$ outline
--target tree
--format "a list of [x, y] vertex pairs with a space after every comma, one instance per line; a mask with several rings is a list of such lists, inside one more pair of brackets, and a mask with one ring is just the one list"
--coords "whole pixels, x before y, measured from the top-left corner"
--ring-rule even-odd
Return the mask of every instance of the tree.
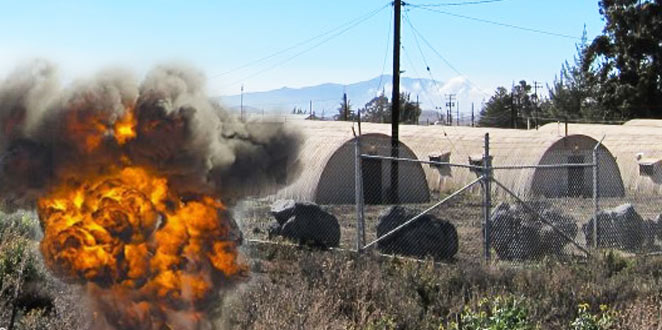
[[478, 126], [487, 127], [511, 127], [511, 116], [512, 94], [509, 93], [505, 87], [498, 87], [494, 95], [486, 102], [485, 106], [481, 109], [478, 122]]
[[356, 113], [352, 110], [352, 106], [350, 101], [344, 97], [343, 96], [343, 100], [340, 102], [339, 107], [337, 110], [338, 114], [334, 116], [334, 120], [341, 121], [354, 121], [358, 118], [357, 117]]
[[[369, 101], [361, 111], [363, 121], [382, 123], [391, 123], [391, 119], [392, 108], [389, 100], [383, 93]], [[407, 124], [417, 124], [421, 113], [420, 105], [416, 102], [412, 102], [410, 93], [400, 93], [400, 123]]]
[[662, 118], [662, 3], [658, 0], [603, 0], [599, 2], [600, 12], [606, 22], [602, 35], [595, 38], [585, 51], [582, 68], [591, 78], [590, 82], [596, 89], [596, 100], [602, 108], [602, 119]]
[[562, 65], [559, 76], [556, 77], [552, 86], [549, 90], [549, 101], [544, 106], [543, 111], [547, 117], [562, 119], [586, 119], [595, 120], [603, 118], [601, 109], [596, 103], [594, 86], [591, 82], [594, 73], [591, 71], [583, 71], [585, 57], [584, 55], [588, 47], [585, 29], [580, 43], [576, 44], [576, 49], [577, 53], [574, 57], [574, 63], [571, 64], [567, 61]]
[[307, 113], [307, 111], [302, 109], [302, 108], [299, 107], [299, 108], [295, 106], [292, 111], [292, 114], [303, 114]]
[[[531, 118], [535, 115], [534, 111], [536, 106], [530, 95], [532, 87], [524, 80], [520, 80], [519, 84], [513, 86], [510, 93], [505, 87], [498, 87], [494, 95], [490, 98], [481, 111], [478, 126], [491, 127], [514, 128], [525, 128], [527, 118]], [[514, 119], [512, 109], [514, 108]]]
[[513, 86], [513, 88], [511, 92], [513, 100], [513, 105], [516, 110], [516, 119], [517, 127], [525, 127], [527, 118], [532, 118], [541, 116], [539, 114], [535, 113], [537, 105], [529, 94], [531, 94], [532, 86], [527, 84], [526, 80], [521, 80], [518, 84]]
[[418, 121], [421, 114], [421, 110], [418, 102], [412, 102], [410, 93], [401, 93], [400, 98], [400, 123], [407, 124], [418, 124]]
[[382, 94], [372, 99], [366, 104], [361, 112], [363, 121], [381, 123], [390, 122], [390, 103], [387, 97]]

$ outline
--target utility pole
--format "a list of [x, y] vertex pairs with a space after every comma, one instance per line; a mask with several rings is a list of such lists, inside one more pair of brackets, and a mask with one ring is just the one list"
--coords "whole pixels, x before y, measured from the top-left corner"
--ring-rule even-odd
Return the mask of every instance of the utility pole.
[[240, 119], [243, 120], [244, 120], [244, 113], [243, 98], [244, 90], [244, 86], [242, 83], [241, 88], [240, 105]]
[[[400, 33], [401, 27], [401, 14], [402, 0], [394, 0], [394, 34], [393, 57], [393, 79], [392, 84], [393, 86], [391, 103], [392, 107], [391, 129], [392, 127], [391, 150], [391, 157], [397, 158], [399, 155], [398, 151], [399, 143], [399, 128], [400, 106], [400, 57], [401, 37]], [[398, 181], [399, 177], [398, 164], [395, 160], [391, 162], [391, 169], [390, 202], [397, 205], [399, 201], [398, 190]]]
[[517, 110], [516, 112], [514, 97], [515, 97], [514, 92], [514, 80], [511, 87], [510, 107], [511, 113], [511, 128], [516, 130], [517, 126]]
[[314, 117], [313, 106], [312, 100], [310, 100], [309, 107], [309, 113], [312, 119]]
[[438, 121], [442, 123], [446, 121], [442, 112], [440, 111], [444, 108], [437, 106], [436, 105], [435, 110], [438, 110], [437, 114], [438, 116]]
[[475, 120], [474, 111], [474, 104], [472, 101], [471, 114], [471, 127], [475, 127], [474, 120]]
[[[416, 109], [417, 111], [420, 110], [419, 96], [417, 93], [416, 100]], [[419, 121], [420, 115], [413, 118], [416, 120], [415, 124], [418, 125], [419, 123]]]
[[460, 126], [460, 118], [459, 101], [457, 101], [456, 108], [456, 126]]
[[452, 117], [452, 110], [455, 105], [455, 100], [456, 94], [446, 94], [447, 100], [446, 106], [447, 108], [447, 124], [451, 127], [453, 122]]
[[343, 93], [343, 103], [344, 109], [343, 107], [344, 112], [343, 117], [344, 115], [344, 121], [348, 121], [349, 119], [349, 109], [348, 105], [347, 94], [345, 93]]
[[539, 82], [535, 81], [534, 82], [534, 95], [535, 99], [534, 104], [534, 119], [536, 130], [538, 129], [537, 108], [538, 110], [538, 100], [537, 89], [544, 87]]

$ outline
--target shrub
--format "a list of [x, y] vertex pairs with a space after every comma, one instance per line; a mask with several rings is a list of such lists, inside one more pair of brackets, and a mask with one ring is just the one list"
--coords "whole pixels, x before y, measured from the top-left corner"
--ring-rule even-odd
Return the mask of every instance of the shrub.
[[610, 311], [606, 305], [599, 305], [599, 313], [593, 314], [590, 311], [590, 305], [587, 303], [583, 303], [578, 306], [578, 315], [570, 324], [570, 328], [573, 330], [602, 330], [615, 329], [618, 314], [614, 311]]
[[[498, 296], [491, 300], [486, 298], [479, 300], [476, 310], [466, 307], [459, 317], [458, 322], [452, 322], [449, 326], [449, 330], [526, 330], [534, 328], [528, 319], [528, 311], [524, 298], [519, 298]], [[443, 326], [439, 328], [443, 329]]]
[[35, 214], [28, 212], [21, 211], [8, 214], [0, 211], [0, 237], [9, 234], [15, 234], [28, 239], [35, 240], [40, 240], [42, 236], [38, 221]]

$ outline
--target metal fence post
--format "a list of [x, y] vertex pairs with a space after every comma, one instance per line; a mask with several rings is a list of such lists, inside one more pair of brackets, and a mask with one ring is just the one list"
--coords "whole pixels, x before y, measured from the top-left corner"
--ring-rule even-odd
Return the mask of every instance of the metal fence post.
[[599, 168], [598, 170], [599, 164], [598, 149], [600, 144], [597, 144], [593, 150], [593, 204], [594, 208], [593, 225], [593, 246], [596, 250], [598, 247], [598, 225], [599, 199], [599, 178], [598, 180]]
[[363, 249], [365, 241], [364, 216], [364, 203], [363, 188], [361, 152], [360, 135], [355, 137], [355, 197], [357, 221], [357, 244], [356, 249], [359, 254]]
[[490, 261], [491, 235], [490, 225], [491, 201], [491, 182], [492, 174], [491, 176], [492, 169], [491, 158], [489, 148], [489, 133], [485, 133], [485, 138], [483, 162], [483, 191], [484, 193], [483, 198], [484, 232], [484, 252], [486, 261]]

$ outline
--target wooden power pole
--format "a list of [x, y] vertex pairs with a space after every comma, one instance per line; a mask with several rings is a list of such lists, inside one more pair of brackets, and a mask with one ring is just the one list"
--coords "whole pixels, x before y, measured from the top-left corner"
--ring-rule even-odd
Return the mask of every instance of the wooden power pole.
[[[392, 127], [391, 150], [391, 157], [397, 158], [399, 155], [398, 151], [399, 141], [399, 129], [400, 107], [400, 55], [401, 37], [400, 33], [402, 0], [394, 0], [394, 34], [393, 57], [393, 84], [391, 106], [392, 106], [391, 121]], [[398, 192], [398, 180], [399, 176], [398, 172], [398, 162], [393, 160], [391, 164], [390, 201], [393, 204], [398, 204], [399, 199]]]
[[346, 93], [343, 93], [343, 116], [344, 121], [348, 121], [349, 119], [349, 107]]

